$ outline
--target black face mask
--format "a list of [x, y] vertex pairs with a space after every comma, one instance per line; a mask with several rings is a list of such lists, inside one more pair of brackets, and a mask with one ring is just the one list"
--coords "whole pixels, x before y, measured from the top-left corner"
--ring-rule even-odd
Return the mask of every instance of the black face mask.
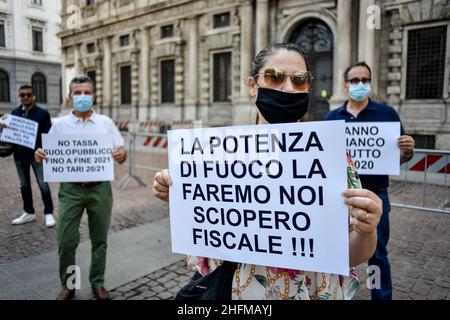
[[309, 94], [304, 92], [296, 93], [290, 93], [272, 89], [258, 87], [258, 92], [256, 104], [262, 116], [270, 123], [285, 123], [296, 122], [306, 114], [308, 110], [309, 98]]

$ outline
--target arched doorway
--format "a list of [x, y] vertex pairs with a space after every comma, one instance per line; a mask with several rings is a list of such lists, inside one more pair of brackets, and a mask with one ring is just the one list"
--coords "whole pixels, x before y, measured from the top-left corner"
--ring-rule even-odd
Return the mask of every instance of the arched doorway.
[[41, 73], [37, 72], [32, 75], [31, 80], [32, 86], [36, 95], [36, 102], [47, 103], [47, 92], [46, 77]]
[[304, 21], [295, 28], [291, 34], [288, 41], [298, 44], [304, 51], [308, 59], [310, 69], [313, 74], [314, 78], [310, 92], [310, 114], [314, 120], [321, 120], [329, 110], [329, 106], [328, 99], [332, 96], [333, 68], [333, 35], [329, 27], [322, 21], [318, 19], [309, 19]]
[[0, 69], [0, 102], [10, 102], [10, 89], [9, 76], [8, 76], [7, 72], [2, 69]]

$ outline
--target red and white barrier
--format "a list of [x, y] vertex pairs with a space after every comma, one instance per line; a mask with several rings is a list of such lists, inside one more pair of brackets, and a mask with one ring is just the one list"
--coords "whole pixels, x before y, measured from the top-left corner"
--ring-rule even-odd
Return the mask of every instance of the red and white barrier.
[[413, 157], [409, 162], [402, 165], [403, 170], [404, 169], [408, 168], [408, 170], [413, 171], [427, 171], [427, 173], [444, 173], [450, 174], [450, 156], [439, 154], [430, 154], [416, 153]]
[[193, 120], [173, 120], [171, 123], [172, 128], [178, 128], [185, 127], [189, 127], [193, 125]]
[[[132, 129], [137, 128], [135, 144], [136, 150], [151, 153], [161, 153], [159, 154], [167, 153], [168, 143], [166, 134], [160, 134], [161, 126], [167, 126], [173, 129], [193, 127], [193, 120], [173, 120], [171, 121], [146, 121], [140, 122]], [[116, 121], [115, 124], [121, 131], [128, 131], [131, 123], [130, 121]]]
[[148, 148], [155, 149], [167, 149], [168, 143], [167, 138], [166, 136], [162, 137], [164, 136], [148, 135], [143, 143], [143, 146]]
[[129, 121], [116, 121], [115, 123], [117, 127], [120, 131], [128, 131], [128, 129]]
[[[137, 128], [138, 132], [145, 133], [160, 133], [161, 126], [170, 126], [171, 129], [175, 129], [191, 127], [193, 126], [193, 120], [174, 120], [170, 121], [145, 121], [139, 122]], [[116, 121], [116, 126], [122, 131], [128, 131], [128, 126], [129, 128], [130, 121]]]
[[145, 122], [140, 122], [139, 125], [138, 130], [141, 132], [146, 132], [159, 133], [160, 131], [160, 127], [166, 123], [162, 121], [143, 121]]

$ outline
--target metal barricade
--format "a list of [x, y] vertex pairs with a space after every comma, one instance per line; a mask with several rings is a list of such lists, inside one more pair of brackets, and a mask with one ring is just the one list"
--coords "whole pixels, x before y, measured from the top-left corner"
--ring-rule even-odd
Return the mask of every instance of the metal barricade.
[[122, 134], [126, 139], [126, 148], [128, 151], [128, 162], [123, 165], [128, 167], [127, 175], [118, 186], [119, 189], [125, 189], [132, 180], [134, 180], [141, 186], [145, 187], [146, 185], [138, 175], [134, 172], [138, 169], [153, 171], [159, 171], [162, 169], [167, 168], [167, 134], [153, 133], [147, 133], [123, 132]]
[[[400, 182], [399, 188], [404, 192], [410, 188], [412, 184], [421, 184], [421, 188], [420, 197], [415, 197], [413, 203], [391, 203], [392, 206], [396, 207], [413, 209], [450, 214], [449, 191], [450, 189], [448, 184], [450, 167], [450, 151], [442, 150], [415, 149], [413, 158], [408, 162], [402, 165], [400, 176], [392, 176], [391, 180]], [[427, 199], [427, 190], [432, 189], [436, 189], [431, 191], [434, 199], [439, 198], [431, 204]], [[436, 190], [442, 193], [437, 195]]]

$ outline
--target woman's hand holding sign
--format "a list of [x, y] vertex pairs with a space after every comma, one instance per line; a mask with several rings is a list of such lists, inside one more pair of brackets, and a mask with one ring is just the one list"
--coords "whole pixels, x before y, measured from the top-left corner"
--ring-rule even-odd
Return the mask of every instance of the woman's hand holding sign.
[[165, 169], [161, 171], [156, 173], [154, 178], [153, 187], [153, 195], [162, 200], [168, 202], [169, 200], [169, 187], [172, 183], [172, 181], [168, 169]]
[[345, 199], [345, 203], [350, 207], [351, 219], [351, 223], [356, 231], [361, 234], [369, 234], [376, 232], [378, 223], [381, 217], [382, 211], [382, 202], [374, 193], [369, 190], [363, 189], [347, 189], [343, 194]]
[[366, 261], [372, 256], [375, 251], [377, 242], [377, 227], [382, 214], [382, 202], [379, 197], [369, 190], [363, 189], [347, 189], [343, 194], [345, 199], [345, 203], [350, 207], [351, 221], [352, 230], [350, 234], [350, 266], [356, 266]]

